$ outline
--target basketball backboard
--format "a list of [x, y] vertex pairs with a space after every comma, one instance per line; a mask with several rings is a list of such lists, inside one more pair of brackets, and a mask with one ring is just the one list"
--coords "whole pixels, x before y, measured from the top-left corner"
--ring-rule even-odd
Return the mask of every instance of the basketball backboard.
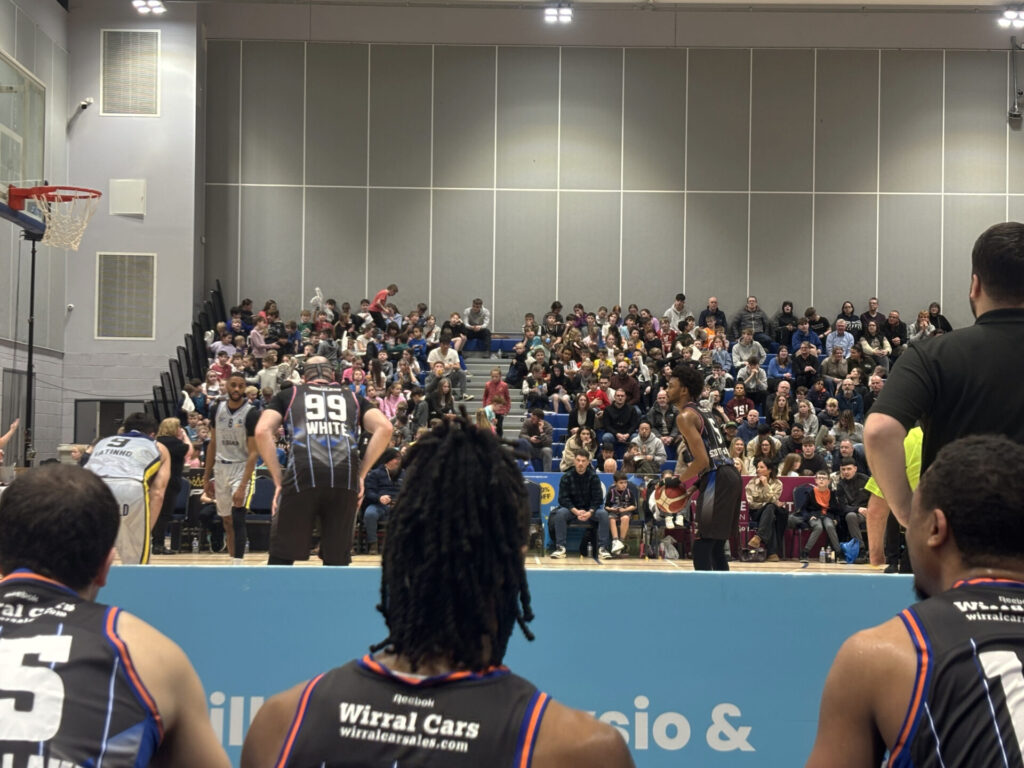
[[38, 80], [0, 50], [0, 216], [24, 228], [39, 232], [44, 228], [38, 211], [31, 205], [19, 212], [8, 207], [8, 187], [12, 184], [21, 187], [44, 185], [45, 88]]

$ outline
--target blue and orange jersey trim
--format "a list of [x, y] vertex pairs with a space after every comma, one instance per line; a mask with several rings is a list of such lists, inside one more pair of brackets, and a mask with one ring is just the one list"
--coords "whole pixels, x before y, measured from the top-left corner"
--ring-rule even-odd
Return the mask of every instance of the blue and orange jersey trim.
[[988, 585], [997, 585], [1011, 588], [1024, 589], [1024, 583], [1018, 580], [986, 577], [978, 577], [971, 579], [962, 579], [955, 582], [952, 588], [955, 589], [967, 586]]
[[529, 768], [532, 762], [533, 753], [542, 718], [551, 699], [548, 694], [537, 690], [526, 707], [517, 741], [517, 748], [512, 763], [512, 768]]
[[913, 739], [916, 732], [930, 685], [934, 669], [934, 660], [930, 641], [926, 632], [912, 608], [907, 608], [898, 615], [908, 632], [917, 654], [917, 668], [910, 703], [896, 742], [890, 749], [889, 766], [895, 768], [911, 765], [909, 753], [904, 750]]
[[294, 716], [275, 766], [275, 768], [284, 768], [290, 756], [298, 734], [301, 728], [308, 706], [309, 700], [315, 687], [324, 678], [324, 672], [307, 682], [303, 690]]
[[382, 676], [392, 678], [405, 684], [421, 687], [428, 687], [453, 682], [466, 680], [477, 681], [507, 675], [510, 670], [504, 665], [490, 667], [481, 671], [459, 670], [440, 675], [428, 677], [418, 677], [395, 672], [374, 659], [371, 655], [367, 654], [357, 661], [361, 667]]
[[55, 587], [72, 595], [78, 596], [74, 590], [58, 581], [49, 577], [38, 574], [27, 569], [17, 569], [6, 576], [0, 579], [0, 584], [8, 585], [16, 582], [43, 583]]
[[116, 607], [109, 607], [106, 614], [105, 625], [105, 633], [108, 641], [120, 658], [126, 677], [136, 697], [151, 715], [157, 728], [158, 740], [162, 741], [164, 734], [164, 727], [161, 716], [155, 701], [138, 674], [127, 647], [117, 633], [117, 625], [122, 610]]

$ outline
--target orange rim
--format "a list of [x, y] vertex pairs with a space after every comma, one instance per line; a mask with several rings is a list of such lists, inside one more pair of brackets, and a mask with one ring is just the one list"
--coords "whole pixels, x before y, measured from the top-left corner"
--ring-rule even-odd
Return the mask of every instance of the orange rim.
[[26, 188], [20, 188], [12, 185], [8, 191], [8, 206], [14, 210], [23, 210], [26, 199], [40, 198], [49, 202], [66, 202], [76, 199], [85, 199], [102, 197], [102, 193], [98, 190], [82, 187], [59, 185], [41, 186]]

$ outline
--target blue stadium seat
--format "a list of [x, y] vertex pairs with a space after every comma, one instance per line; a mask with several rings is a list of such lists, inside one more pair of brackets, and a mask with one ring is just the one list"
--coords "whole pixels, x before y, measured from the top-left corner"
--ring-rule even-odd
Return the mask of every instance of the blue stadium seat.
[[562, 429], [564, 430], [568, 428], [568, 413], [554, 413], [546, 412], [544, 417], [546, 422], [550, 423], [555, 430]]

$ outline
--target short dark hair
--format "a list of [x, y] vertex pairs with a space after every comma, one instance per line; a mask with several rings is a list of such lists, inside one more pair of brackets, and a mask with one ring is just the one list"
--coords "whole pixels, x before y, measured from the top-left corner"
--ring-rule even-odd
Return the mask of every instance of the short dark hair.
[[920, 505], [927, 510], [941, 508], [949, 524], [953, 537], [967, 567], [981, 567], [993, 565], [1005, 560], [1022, 561], [1020, 543], [1024, 538], [1024, 513], [1019, 502], [1024, 496], [1024, 475], [1019, 471], [1024, 462], [1024, 446], [1000, 435], [979, 435], [959, 439], [943, 447], [921, 479], [918, 489]]
[[544, 420], [544, 412], [542, 408], [537, 407], [530, 410], [529, 414], [535, 416], [539, 419]]
[[56, 580], [77, 592], [87, 587], [98, 574], [114, 544], [120, 523], [119, 506], [106, 484], [94, 473], [73, 465], [51, 464], [22, 472], [0, 498], [0, 572], [6, 575], [17, 569], [27, 569]]
[[152, 434], [156, 432], [158, 428], [158, 424], [155, 418], [144, 412], [136, 412], [129, 414], [124, 420], [123, 425], [124, 431], [137, 431], [144, 434]]
[[851, 457], [846, 457], [841, 459], [839, 463], [840, 467], [847, 466], [857, 466], [857, 463], [855, 459]]
[[677, 301], [685, 301], [686, 297], [684, 293], [677, 293], [675, 297], [676, 302]]
[[972, 274], [977, 276], [986, 293], [996, 301], [1016, 304], [1024, 302], [1024, 224], [1013, 222], [1004, 222], [990, 227], [977, 238], [972, 253]]
[[621, 480], [628, 480], [628, 475], [624, 472], [618, 471], [613, 474], [613, 482], [617, 482]]
[[675, 367], [671, 373], [671, 377], [677, 379], [683, 387], [689, 392], [691, 399], [695, 401], [699, 399], [702, 393], [704, 384], [704, 378], [696, 368], [690, 365], [682, 364]]

